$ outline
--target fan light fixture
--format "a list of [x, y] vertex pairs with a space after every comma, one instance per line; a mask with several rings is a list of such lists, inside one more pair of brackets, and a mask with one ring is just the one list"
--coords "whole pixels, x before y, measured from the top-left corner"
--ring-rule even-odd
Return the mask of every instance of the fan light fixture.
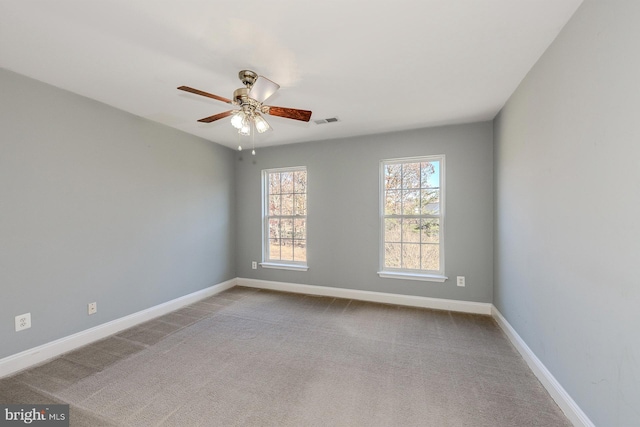
[[260, 133], [263, 133], [267, 131], [267, 130], [271, 130], [271, 128], [266, 120], [260, 115], [256, 113], [254, 117], [254, 122], [256, 130]]
[[247, 111], [239, 110], [232, 115], [231, 122], [232, 126], [237, 129], [239, 134], [243, 136], [247, 136], [251, 135], [252, 126], [260, 134], [272, 129], [266, 120], [258, 113], [254, 111]]
[[244, 113], [243, 115], [242, 111], [239, 111], [234, 114], [233, 115], [231, 119], [231, 123], [233, 127], [239, 130], [242, 128], [242, 124], [244, 117]]

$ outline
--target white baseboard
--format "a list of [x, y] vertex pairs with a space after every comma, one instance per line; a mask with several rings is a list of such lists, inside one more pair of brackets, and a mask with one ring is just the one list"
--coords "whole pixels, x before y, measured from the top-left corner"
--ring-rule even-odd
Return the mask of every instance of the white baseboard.
[[574, 426], [579, 427], [596, 427], [551, 373], [533, 352], [495, 306], [492, 306], [492, 314], [499, 325], [522, 356], [533, 372], [551, 396]]
[[71, 335], [24, 351], [4, 358], [0, 360], [0, 378], [41, 363], [47, 360], [93, 342], [117, 333], [123, 330], [178, 309], [236, 286], [236, 279], [232, 279], [204, 289], [126, 316]]
[[374, 302], [408, 306], [488, 315], [491, 315], [492, 304], [464, 301], [395, 294], [340, 288], [270, 281], [254, 279], [242, 278], [237, 278], [237, 285], [242, 286], [288, 292], [351, 299]]

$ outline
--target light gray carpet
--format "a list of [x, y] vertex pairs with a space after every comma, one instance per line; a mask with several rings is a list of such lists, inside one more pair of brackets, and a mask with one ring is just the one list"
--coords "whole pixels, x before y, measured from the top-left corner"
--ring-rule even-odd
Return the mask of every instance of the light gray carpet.
[[449, 426], [567, 426], [571, 425], [490, 317], [321, 297], [307, 296], [237, 287], [230, 290], [78, 350], [14, 376], [0, 380], [0, 403], [70, 403], [72, 426]]

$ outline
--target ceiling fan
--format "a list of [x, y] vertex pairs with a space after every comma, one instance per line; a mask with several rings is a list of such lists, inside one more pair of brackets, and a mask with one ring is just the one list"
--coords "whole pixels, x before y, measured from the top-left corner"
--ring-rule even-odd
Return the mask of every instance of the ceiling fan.
[[278, 84], [250, 70], [241, 70], [239, 74], [239, 78], [245, 86], [234, 91], [232, 100], [186, 86], [181, 86], [176, 89], [218, 100], [230, 104], [239, 106], [239, 109], [227, 111], [197, 120], [198, 122], [209, 123], [232, 115], [231, 123], [238, 131], [240, 135], [251, 135], [252, 126], [260, 133], [270, 130], [270, 126], [262, 115], [265, 114], [308, 122], [311, 116], [312, 111], [272, 106], [262, 104], [280, 88]]

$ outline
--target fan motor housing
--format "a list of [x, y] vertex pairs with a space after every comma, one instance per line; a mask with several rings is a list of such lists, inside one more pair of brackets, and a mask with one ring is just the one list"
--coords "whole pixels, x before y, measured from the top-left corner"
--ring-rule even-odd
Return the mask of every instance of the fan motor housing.
[[248, 96], [250, 89], [246, 87], [244, 88], [240, 88], [235, 90], [233, 96], [235, 103], [240, 105], [244, 104], [248, 102]]

